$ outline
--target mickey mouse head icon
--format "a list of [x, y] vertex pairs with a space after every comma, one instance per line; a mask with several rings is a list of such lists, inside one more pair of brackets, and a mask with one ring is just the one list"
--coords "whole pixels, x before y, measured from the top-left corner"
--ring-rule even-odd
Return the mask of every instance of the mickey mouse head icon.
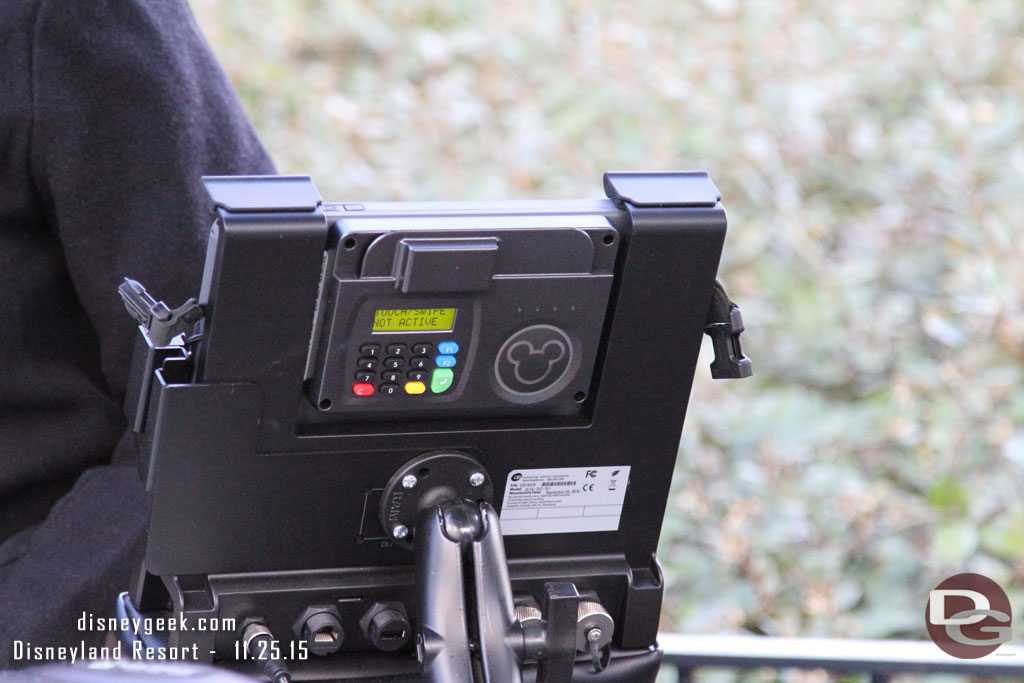
[[561, 339], [551, 339], [543, 343], [538, 349], [532, 341], [521, 339], [509, 346], [505, 352], [506, 360], [512, 365], [515, 378], [522, 385], [534, 385], [543, 382], [551, 373], [556, 364], [568, 353], [568, 347]]
[[561, 390], [571, 379], [578, 365], [578, 355], [575, 351], [573, 343], [564, 331], [551, 325], [539, 324], [521, 329], [510, 336], [501, 346], [495, 360], [494, 375], [501, 392], [516, 402], [531, 403], [546, 399]]

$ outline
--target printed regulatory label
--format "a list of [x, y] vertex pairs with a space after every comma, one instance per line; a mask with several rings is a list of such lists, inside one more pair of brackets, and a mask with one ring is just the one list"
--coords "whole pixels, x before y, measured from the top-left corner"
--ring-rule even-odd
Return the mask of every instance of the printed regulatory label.
[[508, 476], [500, 517], [503, 535], [514, 535], [614, 531], [618, 529], [626, 489], [628, 485], [630, 466], [606, 466], [602, 467], [553, 468], [514, 470]]

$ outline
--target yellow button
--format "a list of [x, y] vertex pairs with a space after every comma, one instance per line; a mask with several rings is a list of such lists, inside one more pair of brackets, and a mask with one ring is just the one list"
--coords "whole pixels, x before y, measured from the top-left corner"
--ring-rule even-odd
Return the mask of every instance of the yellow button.
[[419, 381], [413, 381], [405, 383], [405, 391], [409, 394], [421, 394], [426, 391], [426, 387], [424, 383]]

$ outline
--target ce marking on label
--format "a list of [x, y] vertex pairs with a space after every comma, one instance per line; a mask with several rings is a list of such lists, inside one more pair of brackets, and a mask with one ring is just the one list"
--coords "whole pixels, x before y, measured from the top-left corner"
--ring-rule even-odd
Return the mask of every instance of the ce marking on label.
[[588, 484], [583, 485], [582, 490], [584, 492], [593, 492], [596, 484], [592, 483]]

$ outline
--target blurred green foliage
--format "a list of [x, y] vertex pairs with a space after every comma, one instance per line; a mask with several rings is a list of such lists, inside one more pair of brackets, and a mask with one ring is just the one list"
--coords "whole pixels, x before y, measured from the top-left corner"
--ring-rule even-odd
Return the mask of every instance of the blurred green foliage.
[[310, 174], [329, 200], [600, 196], [604, 170], [702, 168], [712, 172], [731, 217], [721, 275], [744, 310], [754, 380], [711, 383], [707, 347], [698, 371], [660, 549], [668, 581], [663, 628], [686, 632], [746, 631], [771, 634], [925, 638], [922, 615], [928, 591], [952, 573], [985, 573], [1009, 590], [1017, 613], [1024, 611], [1024, 182], [1024, 5], [1017, 0], [786, 0], [744, 3], [738, 0], [498, 3], [459, 1], [192, 0], [198, 18], [282, 172]]

